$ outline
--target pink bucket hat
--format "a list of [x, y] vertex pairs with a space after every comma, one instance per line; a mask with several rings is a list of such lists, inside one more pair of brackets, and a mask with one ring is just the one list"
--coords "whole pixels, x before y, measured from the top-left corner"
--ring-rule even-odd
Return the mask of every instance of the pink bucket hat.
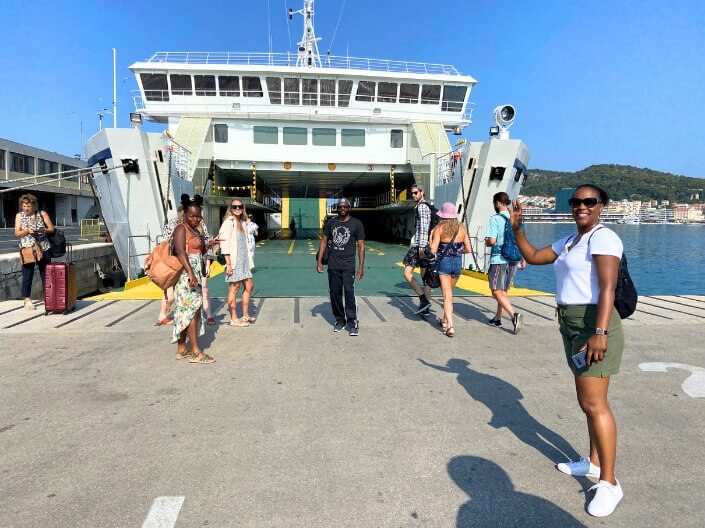
[[449, 219], [456, 219], [459, 215], [456, 213], [454, 204], [448, 202], [444, 202], [441, 209], [437, 214], [440, 218]]

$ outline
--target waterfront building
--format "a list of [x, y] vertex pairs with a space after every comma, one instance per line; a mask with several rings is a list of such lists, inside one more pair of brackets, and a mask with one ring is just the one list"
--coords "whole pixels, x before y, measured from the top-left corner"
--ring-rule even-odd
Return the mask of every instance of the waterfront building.
[[562, 214], [571, 214], [571, 208], [567, 201], [572, 197], [574, 192], [574, 188], [561, 188], [556, 191], [555, 198], [555, 213]]
[[0, 195], [0, 227], [14, 227], [14, 220], [18, 207], [18, 199], [22, 194], [29, 192], [37, 196], [40, 208], [46, 211], [58, 225], [74, 225], [79, 223], [82, 218], [91, 217], [99, 212], [91, 188], [90, 182], [87, 176], [78, 176], [77, 169], [86, 167], [86, 161], [77, 158], [66, 156], [45, 150], [0, 138], [0, 189], [13, 189]]
[[674, 222], [674, 210], [671, 208], [660, 208], [650, 207], [643, 209], [640, 213], [639, 218], [642, 223], [670, 223]]

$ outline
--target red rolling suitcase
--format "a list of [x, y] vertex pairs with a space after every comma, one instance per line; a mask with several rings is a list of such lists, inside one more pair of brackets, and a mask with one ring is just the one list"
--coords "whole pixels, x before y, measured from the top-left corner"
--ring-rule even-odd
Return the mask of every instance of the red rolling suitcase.
[[77, 270], [76, 266], [72, 261], [72, 248], [71, 244], [67, 244], [67, 252], [66, 262], [49, 263], [46, 268], [45, 287], [45, 315], [52, 313], [61, 313], [66, 314], [70, 311], [75, 310], [77, 302]]

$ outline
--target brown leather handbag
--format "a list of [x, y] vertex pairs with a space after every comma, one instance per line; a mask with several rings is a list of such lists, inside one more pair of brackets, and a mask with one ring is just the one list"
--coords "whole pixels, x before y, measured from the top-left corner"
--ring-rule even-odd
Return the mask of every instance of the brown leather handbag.
[[24, 247], [20, 248], [20, 260], [23, 265], [37, 263], [43, 258], [43, 253], [38, 243], [36, 243], [31, 247]]

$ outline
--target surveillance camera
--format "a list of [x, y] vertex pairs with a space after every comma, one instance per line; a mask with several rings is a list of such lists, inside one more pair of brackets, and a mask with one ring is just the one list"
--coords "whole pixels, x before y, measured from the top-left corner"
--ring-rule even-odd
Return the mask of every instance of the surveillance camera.
[[504, 105], [494, 108], [494, 118], [498, 126], [504, 129], [508, 128], [513, 124], [515, 117], [515, 108], [511, 105]]

